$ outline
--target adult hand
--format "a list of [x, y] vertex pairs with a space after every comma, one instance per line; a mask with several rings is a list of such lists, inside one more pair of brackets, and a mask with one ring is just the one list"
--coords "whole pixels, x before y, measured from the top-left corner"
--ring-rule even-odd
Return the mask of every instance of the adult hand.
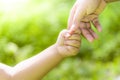
[[82, 34], [87, 40], [91, 42], [95, 39], [97, 38], [97, 34], [91, 29], [91, 27], [90, 23], [94, 23], [93, 24], [98, 31], [100, 32], [102, 29], [98, 20], [98, 18], [99, 14], [103, 11], [106, 5], [106, 2], [103, 0], [77, 0], [72, 9], [71, 10], [70, 15], [68, 21], [68, 25], [69, 33], [72, 34], [76, 31], [75, 30], [79, 28], [80, 29], [81, 29]]

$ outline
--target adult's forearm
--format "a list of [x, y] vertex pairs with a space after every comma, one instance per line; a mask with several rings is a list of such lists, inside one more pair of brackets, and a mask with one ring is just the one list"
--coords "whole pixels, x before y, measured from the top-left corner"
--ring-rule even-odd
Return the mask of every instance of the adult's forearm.
[[104, 0], [108, 3], [113, 2], [120, 1], [120, 0]]
[[25, 61], [24, 61], [21, 63], [17, 65], [13, 68], [12, 77], [13, 75], [13, 80], [41, 80], [41, 78], [53, 68], [63, 59], [61, 56], [62, 55], [59, 55], [54, 45], [50, 47], [45, 50], [39, 54]]

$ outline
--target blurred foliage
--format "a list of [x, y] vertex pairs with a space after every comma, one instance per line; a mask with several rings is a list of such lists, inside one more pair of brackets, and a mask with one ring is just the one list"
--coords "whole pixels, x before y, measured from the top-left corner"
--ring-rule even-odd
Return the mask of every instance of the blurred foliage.
[[[0, 0], [0, 62], [2, 62], [12, 66], [23, 60], [36, 54], [43, 50], [49, 46], [55, 43], [58, 34], [61, 30], [66, 28], [67, 26], [67, 21], [69, 14], [69, 12], [74, 2], [74, 0], [49, 0], [51, 1], [45, 0]], [[100, 34], [93, 28], [98, 34], [100, 38], [92, 43], [90, 43], [83, 38], [82, 47], [81, 45], [80, 53], [76, 56], [68, 58], [67, 58], [53, 70], [48, 74], [47, 74], [43, 80], [115, 80], [115, 78], [119, 77], [120, 73], [120, 21], [120, 2], [116, 2], [116, 3], [109, 4], [102, 14], [101, 14], [99, 20], [100, 18], [101, 25], [103, 26], [103, 30]]]

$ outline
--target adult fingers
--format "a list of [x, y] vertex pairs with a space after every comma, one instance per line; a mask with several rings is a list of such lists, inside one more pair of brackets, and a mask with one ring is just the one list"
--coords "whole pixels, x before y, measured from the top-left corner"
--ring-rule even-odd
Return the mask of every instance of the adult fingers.
[[98, 18], [95, 18], [95, 20], [94, 18], [92, 22], [93, 24], [100, 33], [102, 30], [102, 28], [99, 22]]
[[91, 33], [87, 27], [86, 23], [84, 22], [80, 22], [80, 27], [79, 27], [82, 33], [82, 34], [88, 41], [92, 42], [94, 39], [93, 35]]
[[97, 35], [91, 28], [90, 22], [89, 22], [85, 24], [87, 25], [87, 27], [91, 34], [94, 38], [95, 39], [99, 38], [98, 37]]
[[89, 29], [90, 32], [94, 38], [94, 39], [98, 39], [98, 35], [91, 29]]

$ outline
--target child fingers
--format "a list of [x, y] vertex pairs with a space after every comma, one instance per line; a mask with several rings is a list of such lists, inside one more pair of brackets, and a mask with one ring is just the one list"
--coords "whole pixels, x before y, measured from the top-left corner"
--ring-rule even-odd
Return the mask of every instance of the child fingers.
[[57, 44], [58, 42], [61, 46], [64, 42], [65, 40], [65, 35], [67, 32], [67, 30], [65, 29], [63, 30], [59, 33], [59, 35], [57, 40]]
[[75, 32], [71, 37], [67, 38], [70, 40], [74, 40], [81, 41], [80, 35], [79, 34], [75, 34]]
[[79, 39], [81, 32], [81, 30], [79, 28], [78, 29], [77, 28], [73, 34], [70, 34], [70, 30], [69, 29], [65, 36], [67, 38], [69, 38], [77, 34]]
[[70, 46], [67, 46], [67, 49], [71, 52], [65, 55], [72, 56], [77, 55], [78, 51], [79, 53], [79, 48], [74, 47]]
[[79, 48], [80, 46], [80, 44], [81, 42], [77, 40], [67, 40], [66, 42], [65, 40], [65, 45], [74, 47]]

